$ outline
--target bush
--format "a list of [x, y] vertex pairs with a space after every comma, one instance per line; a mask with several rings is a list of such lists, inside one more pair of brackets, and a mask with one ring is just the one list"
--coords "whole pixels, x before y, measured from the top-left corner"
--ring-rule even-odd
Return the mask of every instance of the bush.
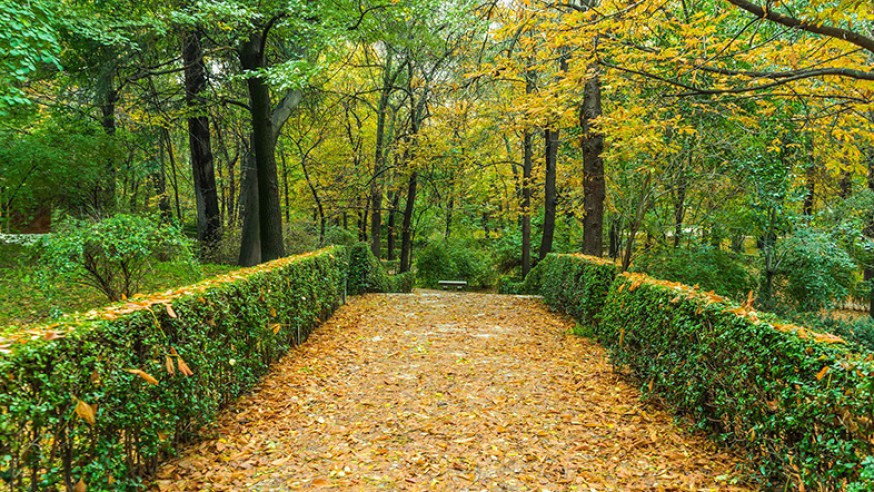
[[378, 259], [374, 256], [369, 247], [366, 243], [360, 242], [349, 248], [349, 271], [347, 283], [347, 290], [350, 295], [357, 295], [367, 293], [379, 293], [388, 291], [390, 286], [388, 277]]
[[438, 288], [440, 280], [465, 280], [471, 288], [488, 288], [494, 286], [497, 279], [494, 267], [488, 254], [459, 241], [436, 241], [428, 244], [416, 257], [416, 264], [417, 278], [421, 285], [431, 288]]
[[859, 344], [868, 350], [874, 352], [874, 319], [867, 315], [854, 319], [839, 319], [829, 315], [823, 315], [807, 312], [809, 313], [791, 313], [784, 315], [794, 322], [821, 332], [832, 333]]
[[541, 293], [548, 305], [557, 310], [571, 315], [584, 324], [592, 325], [597, 323], [598, 315], [604, 307], [609, 289], [617, 273], [617, 266], [608, 260], [584, 255], [562, 255], [550, 254], [539, 264], [540, 272]]
[[555, 261], [555, 255], [551, 255], [536, 264], [524, 279], [520, 280], [510, 276], [503, 276], [499, 278], [498, 289], [498, 294], [529, 295], [541, 295], [542, 285], [544, 273], [550, 263]]
[[347, 290], [350, 295], [357, 295], [367, 293], [384, 293], [388, 292], [403, 293], [411, 293], [415, 284], [415, 275], [411, 272], [388, 276], [382, 263], [373, 255], [368, 244], [364, 243], [357, 243], [349, 249], [349, 272]]
[[399, 274], [388, 276], [389, 284], [389, 292], [398, 293], [411, 293], [415, 285], [415, 276], [412, 271]]
[[744, 266], [744, 262], [742, 256], [709, 246], [701, 246], [694, 248], [655, 248], [644, 253], [635, 259], [631, 271], [649, 274], [654, 277], [683, 283], [689, 285], [697, 285], [706, 290], [712, 290], [720, 294], [740, 298], [746, 298], [748, 292], [755, 289], [757, 283]]
[[784, 298], [794, 309], [801, 311], [815, 311], [832, 306], [837, 302], [843, 301], [849, 294], [854, 276], [855, 264], [848, 254], [829, 236], [825, 234], [801, 230], [795, 235], [785, 239], [780, 246], [783, 254], [778, 273], [781, 279], [785, 279]]
[[802, 481], [808, 488], [867, 490], [862, 482], [847, 485], [867, 474], [863, 459], [874, 451], [874, 365], [857, 346], [832, 335], [823, 335], [769, 317], [766, 323], [747, 305], [739, 306], [715, 294], [707, 294], [681, 284], [655, 280], [642, 274], [622, 274], [615, 281], [593, 331], [601, 343], [607, 347], [616, 366], [629, 368], [645, 394], [655, 394], [722, 442], [745, 449], [763, 477], [765, 489], [801, 488]]
[[320, 320], [324, 320], [341, 302], [346, 269], [345, 253], [332, 248], [315, 253], [283, 259], [216, 278], [170, 293], [157, 295], [115, 306], [62, 323], [46, 325], [0, 339], [0, 465], [7, 487], [13, 490], [59, 490], [82, 481], [89, 491], [130, 491], [142, 488], [142, 478], [216, 416], [220, 408], [251, 387], [288, 348], [303, 341]]
[[97, 222], [92, 222], [73, 219], [62, 222], [58, 230], [45, 241], [42, 259], [51, 270], [79, 283], [95, 288], [107, 296], [109, 300], [116, 301], [136, 293], [140, 282], [149, 270], [149, 263], [160, 255], [165, 260], [170, 258], [189, 260], [193, 259], [189, 242], [177, 227], [169, 225], [163, 225], [153, 218], [120, 214]]

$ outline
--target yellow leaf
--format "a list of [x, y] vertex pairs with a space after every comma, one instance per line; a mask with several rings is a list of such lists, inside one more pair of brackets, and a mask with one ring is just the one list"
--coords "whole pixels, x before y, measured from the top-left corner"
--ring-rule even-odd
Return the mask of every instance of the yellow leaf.
[[277, 323], [272, 325], [271, 324], [272, 330], [275, 335], [279, 333], [281, 325]]
[[165, 358], [165, 364], [166, 370], [168, 374], [172, 375], [175, 373], [175, 369], [173, 359], [170, 355], [166, 355]]
[[150, 384], [155, 385], [159, 384], [157, 380], [153, 377], [147, 373], [141, 370], [137, 369], [125, 369], [125, 371], [138, 376]]
[[177, 365], [180, 372], [187, 377], [193, 375], [193, 372], [183, 359], [182, 359], [180, 355], [177, 359]]
[[269, 312], [271, 317], [276, 317], [277, 315], [277, 313], [275, 309], [271, 307]]
[[94, 408], [85, 402], [74, 397], [77, 401], [75, 409], [75, 413], [81, 418], [90, 424], [90, 425], [94, 425], [96, 422], [96, 414]]

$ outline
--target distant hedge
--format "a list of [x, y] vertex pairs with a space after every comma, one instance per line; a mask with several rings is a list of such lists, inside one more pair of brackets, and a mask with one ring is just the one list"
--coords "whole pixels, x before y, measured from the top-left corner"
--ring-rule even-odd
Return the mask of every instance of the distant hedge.
[[688, 417], [722, 443], [746, 450], [761, 477], [763, 488], [778, 490], [819, 489], [859, 491], [873, 489], [874, 473], [874, 355], [834, 335], [821, 334], [756, 313], [748, 303], [738, 305], [725, 298], [678, 283], [660, 281], [641, 274], [621, 274], [608, 284], [612, 269], [609, 263], [599, 259], [568, 255], [556, 257], [543, 273], [542, 292], [548, 304], [589, 324], [594, 335], [610, 352], [615, 365], [629, 369], [646, 394], [654, 394]]
[[221, 407], [254, 385], [269, 366], [294, 345], [301, 343], [319, 322], [326, 319], [343, 300], [347, 256], [341, 249], [329, 248], [314, 253], [287, 258], [225, 275], [176, 291], [130, 301], [90, 313], [78, 319], [43, 326], [0, 338], [0, 480], [11, 490], [65, 490], [112, 491], [139, 490], [143, 477], [154, 471], [161, 459], [172, 454], [183, 443], [192, 440], [203, 425], [211, 422]]
[[571, 315], [582, 323], [590, 325], [596, 324], [598, 314], [603, 310], [609, 290], [617, 274], [617, 266], [612, 262], [596, 257], [581, 255], [548, 255], [539, 266], [543, 270], [538, 273], [539, 277], [540, 291], [547, 303], [554, 308]]
[[384, 293], [388, 292], [403, 293], [411, 293], [415, 283], [415, 275], [411, 272], [395, 275], [388, 275], [379, 259], [375, 257], [367, 243], [359, 242], [349, 248], [349, 269], [347, 285], [349, 295], [356, 295], [368, 293]]

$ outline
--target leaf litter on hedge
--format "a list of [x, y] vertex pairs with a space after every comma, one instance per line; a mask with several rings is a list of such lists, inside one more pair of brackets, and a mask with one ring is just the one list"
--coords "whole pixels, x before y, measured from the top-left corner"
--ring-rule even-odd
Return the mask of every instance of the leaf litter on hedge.
[[354, 298], [300, 347], [293, 349], [250, 395], [239, 400], [218, 419], [212, 438], [190, 447], [180, 457], [162, 466], [152, 487], [156, 490], [306, 490], [314, 488], [353, 490], [745, 490], [738, 482], [740, 459], [675, 425], [671, 417], [655, 406], [641, 402], [639, 393], [610, 368], [605, 351], [587, 339], [569, 335], [574, 323], [548, 312], [538, 300], [480, 294], [420, 294], [412, 295], [371, 295]]

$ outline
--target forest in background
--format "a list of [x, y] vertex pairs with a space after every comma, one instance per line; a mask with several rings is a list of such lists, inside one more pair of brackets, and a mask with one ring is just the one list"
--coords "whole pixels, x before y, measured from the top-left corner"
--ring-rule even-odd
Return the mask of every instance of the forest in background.
[[124, 214], [170, 224], [198, 241], [193, 253], [203, 262], [249, 265], [330, 244], [368, 243], [373, 254], [397, 272], [416, 271], [419, 286], [433, 286], [437, 280], [463, 278], [476, 287], [489, 288], [520, 279], [549, 252], [576, 252], [611, 257], [623, 266], [745, 299], [750, 290], [761, 308], [811, 318], [850, 301], [874, 304], [870, 286], [874, 273], [874, 9], [870, 0], [760, 1], [734, 0], [546, 1], [326, 0], [188, 2], [37, 0], [0, 3], [0, 222], [3, 232], [66, 231], [78, 224]]

